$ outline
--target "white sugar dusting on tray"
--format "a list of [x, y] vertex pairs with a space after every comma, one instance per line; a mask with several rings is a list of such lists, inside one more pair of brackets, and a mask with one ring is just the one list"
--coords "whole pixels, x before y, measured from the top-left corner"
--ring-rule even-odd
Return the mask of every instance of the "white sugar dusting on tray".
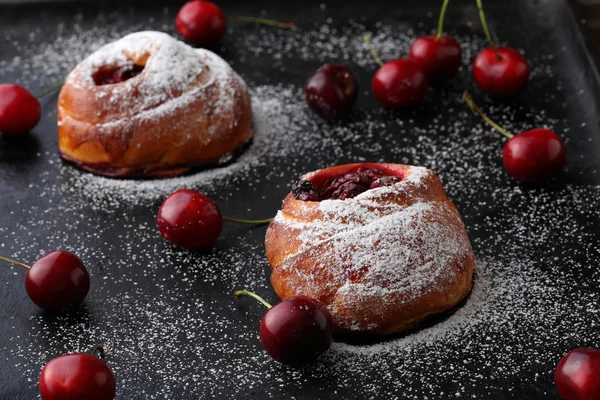
[[[597, 330], [600, 299], [598, 289], [600, 257], [597, 223], [600, 219], [600, 186], [558, 183], [550, 187], [524, 188], [513, 184], [502, 169], [500, 154], [503, 142], [482, 123], [473, 128], [472, 117], [456, 94], [472, 81], [465, 67], [447, 89], [431, 91], [424, 109], [400, 115], [359, 104], [353, 117], [343, 123], [324, 123], [308, 111], [299, 88], [263, 82], [251, 86], [257, 137], [248, 151], [230, 165], [174, 179], [151, 181], [114, 180], [93, 176], [61, 163], [54, 148], [43, 148], [36, 162], [26, 166], [36, 172], [27, 194], [13, 189], [10, 179], [0, 181], [0, 192], [14, 210], [0, 227], [0, 252], [25, 261], [37, 259], [46, 249], [63, 248], [77, 253], [90, 269], [93, 285], [86, 308], [70, 316], [46, 317], [32, 307], [29, 320], [13, 314], [10, 305], [27, 304], [26, 293], [7, 299], [3, 327], [7, 340], [0, 347], [0, 361], [24, 376], [33, 394], [44, 362], [66, 352], [84, 351], [101, 342], [119, 382], [117, 398], [133, 393], [140, 399], [220, 398], [225, 392], [233, 397], [288, 398], [311, 389], [317, 398], [481, 398], [481, 393], [509, 397], [522, 388], [551, 387], [553, 365], [572, 347], [598, 345]], [[471, 295], [458, 308], [415, 331], [374, 342], [338, 341], [317, 364], [296, 371], [275, 363], [263, 352], [258, 339], [258, 324], [265, 310], [250, 301], [234, 304], [231, 294], [235, 289], [251, 289], [273, 301], [264, 254], [264, 230], [227, 226], [214, 250], [200, 254], [177, 250], [162, 241], [153, 223], [154, 209], [145, 206], [185, 186], [214, 194], [217, 186], [224, 198], [237, 199], [236, 186], [244, 185], [244, 201], [268, 202], [253, 190], [283, 177], [291, 183], [305, 172], [307, 163], [317, 169], [344, 162], [384, 161], [427, 166], [440, 176], [450, 197], [459, 207], [477, 253], [475, 283]], [[71, 69], [96, 49], [132, 31], [173, 28], [174, 8], [161, 19], [133, 24], [121, 15], [101, 15], [90, 29], [76, 17], [74, 31], [66, 35], [62, 26], [40, 44], [40, 30], [31, 31], [34, 39], [6, 37], [20, 55], [0, 62], [0, 72], [15, 73], [19, 82], [44, 88], [62, 80]], [[339, 60], [374, 73], [376, 66], [361, 38], [367, 29], [359, 23], [343, 21], [349, 28], [337, 29], [326, 23], [316, 29], [285, 32], [249, 27], [226, 44], [234, 49], [239, 64], [270, 56], [269, 62], [284, 72], [290, 60], [324, 61]], [[566, 101], [578, 104], [579, 98], [567, 96], [568, 80], [556, 67], [566, 55], [550, 36], [549, 44], [525, 50], [535, 70], [529, 91], [547, 89], [530, 104], [483, 103], [483, 107], [512, 133], [539, 125], [553, 127], [573, 152], [572, 129], [586, 123], [576, 134], [595, 145], [592, 124], [577, 110], [569, 110], [569, 119], [558, 118], [543, 109], [567, 111]], [[430, 17], [419, 27], [378, 24], [373, 41], [386, 60], [405, 54], [411, 39], [436, 22]], [[457, 35], [467, 62], [487, 44], [479, 32]], [[591, 168], [567, 172], [569, 177], [597, 176], [596, 162], [580, 152]], [[23, 276], [17, 268], [7, 267], [6, 286], [21, 287]], [[269, 195], [283, 198], [291, 188], [274, 184]], [[49, 98], [45, 104], [50, 121], [57, 118]], [[394, 159], [381, 159], [382, 147], [392, 152]], [[539, 388], [538, 399], [555, 394]], [[40, 199], [33, 208], [28, 200], [31, 195]]]

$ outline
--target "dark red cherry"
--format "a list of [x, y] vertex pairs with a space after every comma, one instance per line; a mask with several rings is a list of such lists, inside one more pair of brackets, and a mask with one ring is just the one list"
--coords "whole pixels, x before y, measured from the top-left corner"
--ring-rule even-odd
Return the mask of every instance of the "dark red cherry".
[[298, 366], [312, 362], [330, 348], [332, 342], [333, 320], [331, 315], [324, 305], [318, 300], [302, 295], [291, 297], [271, 307], [267, 302], [253, 293], [245, 291], [239, 291], [235, 293], [236, 298], [241, 295], [248, 295], [253, 297], [269, 308], [262, 320], [260, 326], [260, 339], [263, 346], [269, 355], [278, 362], [292, 366]]
[[275, 305], [265, 313], [260, 326], [260, 336], [261, 342], [269, 355], [277, 361], [287, 365], [298, 366], [314, 361], [331, 346], [332, 340], [333, 321], [331, 315], [322, 303], [309, 297], [300, 295], [290, 298]]
[[158, 213], [157, 220], [158, 228], [163, 237], [178, 247], [193, 250], [210, 246], [217, 240], [222, 230], [222, 223], [223, 219], [216, 203], [209, 198], [193, 190], [178, 190], [170, 195], [163, 203]]
[[39, 389], [42, 400], [114, 400], [116, 391], [115, 379], [110, 369], [107, 365], [92, 354], [68, 354], [53, 359], [46, 364], [41, 373], [39, 381]]
[[460, 47], [457, 41], [450, 36], [444, 35], [439, 38], [435, 35], [419, 36], [411, 45], [409, 53], [409, 58], [422, 66], [431, 82], [437, 83], [450, 78], [454, 76], [460, 68], [462, 60]]
[[225, 33], [227, 29], [227, 22], [220, 8], [215, 4], [209, 1], [201, 0], [192, 0], [185, 4], [180, 10], [177, 15], [175, 24], [177, 32], [188, 42], [198, 46], [209, 46], [213, 45], [219, 41]]
[[514, 49], [507, 47], [498, 47], [496, 53], [493, 48], [486, 48], [477, 55], [473, 64], [473, 75], [477, 83], [483, 91], [494, 97], [514, 97], [521, 93], [526, 87], [529, 79], [530, 69], [527, 61], [524, 56]]
[[311, 109], [322, 116], [327, 117], [338, 117], [349, 113], [357, 98], [358, 92], [358, 83], [353, 73], [346, 66], [338, 64], [326, 64], [317, 70], [315, 74], [309, 78], [304, 87], [304, 91], [307, 102]]
[[57, 310], [65, 307], [82, 303], [88, 294], [90, 285], [89, 274], [80, 259], [71, 253], [61, 250], [57, 250], [49, 253], [36, 261], [28, 271], [25, 280], [25, 287], [28, 295], [37, 306], [46, 310]]
[[510, 175], [516, 180], [523, 183], [539, 183], [547, 181], [558, 175], [564, 167], [566, 160], [566, 154], [564, 145], [560, 138], [553, 132], [547, 129], [537, 128], [520, 133], [516, 135], [505, 144], [503, 152], [503, 161], [505, 168]]
[[16, 135], [28, 132], [34, 128], [40, 120], [41, 114], [41, 108], [38, 99], [25, 89], [17, 85], [11, 84], [0, 84], [0, 132], [9, 135]]
[[562, 358], [556, 368], [554, 376], [554, 380], [556, 388], [563, 400], [596, 400], [600, 399], [600, 350], [595, 348], [578, 348], [570, 352]]
[[426, 95], [429, 85], [428, 79], [422, 66], [407, 58], [401, 58], [389, 62], [383, 65], [376, 73], [372, 81], [372, 89], [375, 96], [380, 103], [386, 107], [391, 108], [399, 108], [411, 106], [420, 102]]

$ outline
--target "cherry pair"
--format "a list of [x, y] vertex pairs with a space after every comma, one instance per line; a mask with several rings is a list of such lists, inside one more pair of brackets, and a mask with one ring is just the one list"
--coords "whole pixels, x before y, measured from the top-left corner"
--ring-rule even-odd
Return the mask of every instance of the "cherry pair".
[[[221, 9], [215, 4], [209, 1], [201, 0], [192, 0], [187, 3], [181, 8], [176, 17], [175, 26], [178, 33], [187, 41], [198, 46], [210, 46], [216, 44], [223, 36], [227, 29], [227, 21]], [[248, 22], [253, 22], [285, 29], [290, 29], [294, 27], [294, 23], [282, 23], [263, 18], [251, 17], [236, 17], [232, 20]]]
[[96, 353], [104, 354], [102, 346], [97, 346], [88, 354], [68, 354], [53, 359], [46, 364], [41, 373], [39, 381], [39, 389], [42, 400], [115, 400], [116, 386], [114, 375], [108, 366], [96, 357]]
[[485, 121], [509, 139], [503, 149], [503, 161], [506, 171], [517, 181], [523, 183], [543, 183], [557, 176], [563, 170], [566, 160], [566, 154], [564, 144], [556, 134], [548, 129], [538, 128], [530, 130], [514, 135], [508, 132], [496, 123], [478, 108], [468, 94], [464, 92], [463, 99], [475, 113], [479, 114]]
[[272, 306], [256, 294], [246, 291], [238, 291], [234, 293], [236, 300], [239, 296], [247, 295], [256, 299], [269, 309], [263, 317], [260, 326], [260, 339], [263, 346], [269, 355], [278, 362], [288, 365], [297, 367], [313, 361], [330, 348], [332, 341], [333, 319], [326, 307], [319, 301], [309, 297], [301, 295], [292, 297]]
[[246, 220], [234, 218], [223, 217], [216, 203], [208, 197], [193, 190], [185, 189], [174, 192], [164, 201], [159, 210], [157, 218], [157, 224], [159, 231], [164, 238], [178, 247], [193, 250], [209, 247], [216, 241], [222, 230], [223, 220], [233, 222], [258, 225], [269, 223], [273, 219], [257, 220]]

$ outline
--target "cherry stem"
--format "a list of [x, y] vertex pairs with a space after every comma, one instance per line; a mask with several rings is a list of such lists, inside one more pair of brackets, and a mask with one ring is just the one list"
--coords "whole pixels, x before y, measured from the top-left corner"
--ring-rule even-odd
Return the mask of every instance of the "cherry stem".
[[467, 92], [462, 94], [462, 100], [466, 102], [473, 112], [477, 114], [482, 118], [490, 125], [497, 130], [502, 134], [509, 139], [513, 139], [514, 135], [508, 132], [489, 117], [479, 109]]
[[272, 308], [272, 305], [267, 302], [261, 297], [251, 292], [244, 290], [239, 290], [241, 291], [237, 291], [233, 294], [236, 300], [240, 297], [238, 296], [246, 295], [251, 297], [257, 300], [267, 307], [268, 309]]
[[482, 27], [488, 40], [490, 44], [490, 45], [495, 53], [498, 60], [502, 60], [502, 59], [492, 38], [488, 27], [484, 13], [482, 2], [482, 0], [477, 0], [477, 4], [482, 25]]
[[364, 34], [364, 41], [369, 47], [371, 53], [376, 62], [381, 66], [385, 65], [384, 64], [382, 60], [376, 50], [371, 40], [371, 38], [368, 34]]
[[36, 95], [36, 96], [38, 99], [57, 90], [63, 86], [64, 82], [63, 80], [55, 85], [43, 91]]
[[20, 262], [4, 257], [0, 256], [0, 260], [19, 266], [24, 268], [28, 269], [32, 268], [30, 266]]
[[444, 0], [441, 10], [438, 23], [437, 33], [436, 37], [436, 41], [438, 41], [441, 39], [443, 31], [443, 25], [446, 12], [447, 8], [448, 5], [450, 0]]
[[260, 220], [248, 220], [235, 218], [227, 217], [222, 217], [223, 220], [238, 223], [256, 225], [266, 224], [272, 222], [273, 218], [264, 219]]
[[247, 22], [252, 22], [260, 24], [274, 27], [284, 29], [293, 29], [296, 25], [293, 23], [284, 23], [264, 18], [256, 17], [239, 16], [235, 17], [229, 18], [234, 21]]
[[99, 345], [97, 345], [93, 347], [90, 353], [93, 357], [94, 355], [95, 357], [96, 353], [99, 353], [101, 357], [102, 356], [104, 355], [104, 350], [103, 346]]

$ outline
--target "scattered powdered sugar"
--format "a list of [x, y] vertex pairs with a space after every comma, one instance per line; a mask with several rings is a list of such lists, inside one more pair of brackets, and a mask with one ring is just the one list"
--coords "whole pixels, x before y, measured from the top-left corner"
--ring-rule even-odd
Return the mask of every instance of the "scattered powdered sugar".
[[[18, 268], [4, 267], [1, 361], [7, 367], [0, 397], [35, 397], [38, 375], [48, 359], [67, 352], [86, 351], [98, 342], [106, 345], [107, 360], [118, 380], [118, 398], [144, 399], [231, 398], [430, 398], [552, 398], [552, 373], [558, 359], [575, 346], [598, 346], [600, 236], [600, 189], [598, 177], [597, 136], [595, 117], [582, 111], [590, 89], [564, 68], [571, 49], [557, 45], [551, 26], [542, 45], [529, 44], [527, 31], [514, 30], [534, 68], [529, 91], [515, 103], [499, 103], [480, 98], [481, 107], [513, 133], [540, 125], [552, 128], [567, 142], [568, 166], [563, 177], [548, 186], [532, 188], [518, 186], [508, 178], [501, 165], [502, 138], [478, 121], [459, 100], [462, 89], [475, 90], [467, 67], [443, 89], [432, 89], [422, 106], [406, 112], [385, 112], [369, 100], [368, 82], [376, 67], [360, 37], [368, 30], [374, 33], [374, 44], [386, 59], [405, 51], [414, 35], [423, 33], [436, 22], [433, 17], [422, 17], [423, 26], [391, 21], [368, 27], [354, 21], [318, 22], [319, 28], [285, 31], [248, 27], [225, 43], [231, 63], [251, 86], [256, 137], [250, 148], [230, 165], [178, 178], [152, 181], [113, 180], [89, 175], [61, 162], [56, 152], [56, 109], [45, 99], [39, 154], [21, 153], [0, 141], [0, 155], [15, 162], [2, 164], [0, 186], [4, 219], [0, 227], [0, 253], [30, 262], [53, 248], [64, 248], [79, 255], [91, 271], [92, 289], [84, 307], [66, 315], [54, 316], [38, 312], [27, 300]], [[336, 164], [369, 160], [423, 165], [440, 176], [450, 198], [461, 212], [476, 256], [473, 292], [456, 308], [426, 323], [420, 330], [379, 340], [339, 339], [317, 364], [298, 370], [283, 367], [267, 357], [258, 340], [258, 325], [264, 309], [249, 300], [232, 301], [232, 290], [247, 288], [274, 300], [263, 245], [265, 229], [226, 225], [214, 249], [197, 254], [171, 248], [157, 233], [154, 220], [159, 201], [174, 190], [189, 186], [216, 198], [224, 213], [250, 216], [270, 209], [273, 215], [292, 185], [303, 173]], [[35, 28], [29, 37], [7, 27], [5, 38], [12, 58], [0, 60], [0, 76], [11, 76], [35, 90], [54, 84], [96, 49], [131, 32], [147, 29], [171, 30], [175, 9], [166, 9], [164, 15], [133, 23], [118, 13], [75, 17], [74, 26], [46, 26], [53, 34]], [[348, 121], [323, 122], [307, 110], [299, 87], [310, 71], [297, 58], [315, 67], [327, 60], [347, 61], [358, 74], [364, 93]], [[462, 28], [457, 34], [467, 61], [486, 44], [478, 30]], [[291, 79], [301, 75], [294, 85], [273, 82], [278, 72]], [[20, 392], [3, 393], [8, 386]]]

